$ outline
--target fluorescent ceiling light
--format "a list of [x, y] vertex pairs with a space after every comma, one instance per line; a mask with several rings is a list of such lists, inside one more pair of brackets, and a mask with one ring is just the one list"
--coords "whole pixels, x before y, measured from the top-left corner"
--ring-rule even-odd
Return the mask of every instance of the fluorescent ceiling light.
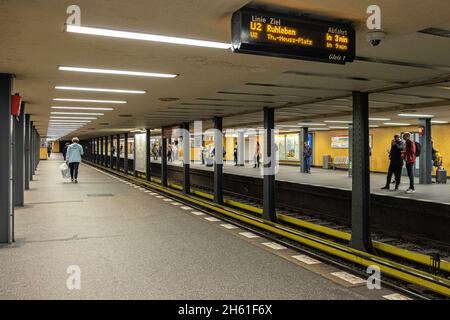
[[369, 125], [369, 128], [378, 128], [381, 126], [377, 125]]
[[348, 129], [348, 127], [340, 126], [331, 126], [328, 128], [333, 129]]
[[70, 33], [75, 33], [101, 36], [118, 38], [138, 40], [158, 42], [175, 44], [179, 44], [212, 48], [223, 49], [230, 49], [232, 44], [217, 42], [200, 40], [167, 36], [139, 33], [134, 32], [120, 31], [101, 28], [86, 27], [82, 26], [70, 25], [66, 25], [66, 31]]
[[400, 126], [410, 126], [410, 124], [408, 123], [401, 123], [391, 122], [387, 122], [383, 124], [385, 125]]
[[87, 107], [73, 107], [55, 106], [50, 107], [53, 109], [66, 110], [84, 110], [101, 111], [112, 111], [115, 109], [111, 108], [105, 108]]
[[117, 89], [97, 88], [87, 88], [81, 87], [61, 86], [55, 86], [55, 89], [60, 90], [82, 91], [97, 92], [117, 93], [134, 94], [145, 94], [146, 92], [147, 91], [137, 90], [129, 90]]
[[101, 100], [83, 99], [77, 99], [59, 98], [54, 98], [53, 101], [75, 102], [80, 102], [95, 103], [114, 104], [127, 104], [127, 101], [108, 100]]
[[433, 115], [416, 114], [400, 113], [402, 114], [398, 114], [398, 116], [405, 117], [422, 118], [431, 118], [435, 116]]
[[98, 118], [94, 117], [74, 117], [68, 116], [70, 117], [54, 116], [49, 117], [52, 119], [65, 119], [82, 120], [95, 120]]
[[92, 122], [89, 120], [54, 120], [50, 119], [49, 122], [51, 123], [55, 122], [60, 123], [65, 123], [65, 122], [69, 123], [73, 123], [86, 124]]
[[309, 128], [309, 130], [314, 131], [328, 131], [331, 129], [327, 128]]
[[431, 123], [434, 124], [445, 124], [449, 123], [448, 121], [436, 120], [432, 120]]
[[388, 118], [369, 118], [370, 121], [389, 121], [392, 119]]
[[103, 113], [95, 113], [73, 112], [51, 112], [51, 114], [68, 115], [85, 115], [98, 116], [102, 116], [105, 114]]
[[129, 71], [117, 70], [99, 69], [93, 68], [73, 67], [59, 66], [58, 69], [62, 71], [69, 71], [78, 72], [93, 73], [106, 74], [125, 75], [136, 76], [149, 77], [170, 78], [174, 78], [178, 76], [175, 74], [154, 73], [144, 72]]
[[321, 123], [298, 123], [298, 125], [303, 126], [325, 126], [325, 124]]
[[339, 123], [350, 124], [353, 122], [350, 120], [327, 120], [323, 122], [328, 123]]

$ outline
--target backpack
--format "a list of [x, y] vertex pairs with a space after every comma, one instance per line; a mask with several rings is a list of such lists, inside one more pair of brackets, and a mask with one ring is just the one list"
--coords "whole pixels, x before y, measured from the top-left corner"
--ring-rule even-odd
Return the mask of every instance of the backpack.
[[421, 144], [419, 142], [415, 142], [416, 152], [416, 157], [420, 157], [421, 153]]

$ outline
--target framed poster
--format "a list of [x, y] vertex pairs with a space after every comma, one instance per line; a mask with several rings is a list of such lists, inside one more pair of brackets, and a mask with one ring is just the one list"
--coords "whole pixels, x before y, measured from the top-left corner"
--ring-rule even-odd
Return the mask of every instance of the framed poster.
[[146, 134], [136, 134], [134, 138], [135, 147], [135, 151], [136, 153], [134, 156], [135, 166], [135, 170], [141, 172], [146, 172]]
[[349, 136], [347, 135], [336, 135], [338, 136], [333, 136], [331, 139], [331, 148], [336, 149], [348, 149], [349, 145]]

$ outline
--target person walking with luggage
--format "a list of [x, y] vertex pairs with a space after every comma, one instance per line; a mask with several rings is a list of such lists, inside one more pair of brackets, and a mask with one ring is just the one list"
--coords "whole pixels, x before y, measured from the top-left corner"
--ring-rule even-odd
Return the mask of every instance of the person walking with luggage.
[[411, 139], [411, 135], [409, 132], [405, 132], [403, 136], [405, 140], [405, 148], [403, 152], [403, 157], [405, 161], [410, 184], [409, 188], [406, 191], [406, 193], [413, 193], [415, 192], [414, 181], [414, 165], [416, 161], [416, 143], [412, 140]]
[[83, 156], [84, 152], [82, 147], [79, 143], [79, 139], [75, 136], [72, 140], [72, 144], [69, 145], [67, 149], [66, 160], [68, 164], [70, 169], [71, 181], [77, 183], [78, 183], [78, 177], [79, 165], [81, 161], [81, 157]]
[[308, 143], [305, 140], [304, 145], [303, 153], [304, 167], [304, 172], [310, 174], [311, 174], [311, 164], [312, 150]]
[[386, 185], [380, 189], [385, 190], [389, 190], [392, 177], [393, 174], [395, 178], [395, 191], [397, 191], [400, 184], [401, 178], [401, 173], [403, 166], [402, 152], [404, 151], [404, 144], [397, 133], [391, 143], [391, 148], [389, 154], [390, 163], [388, 171]]

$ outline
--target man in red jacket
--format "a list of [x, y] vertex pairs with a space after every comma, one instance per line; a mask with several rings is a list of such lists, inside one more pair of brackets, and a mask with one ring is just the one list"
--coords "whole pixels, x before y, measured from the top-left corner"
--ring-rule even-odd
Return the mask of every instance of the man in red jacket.
[[411, 134], [408, 132], [404, 132], [403, 136], [405, 140], [405, 149], [403, 153], [403, 157], [406, 163], [406, 167], [410, 183], [410, 185], [406, 192], [407, 193], [413, 193], [415, 192], [414, 185], [414, 165], [416, 161], [416, 146], [415, 142], [411, 140]]

